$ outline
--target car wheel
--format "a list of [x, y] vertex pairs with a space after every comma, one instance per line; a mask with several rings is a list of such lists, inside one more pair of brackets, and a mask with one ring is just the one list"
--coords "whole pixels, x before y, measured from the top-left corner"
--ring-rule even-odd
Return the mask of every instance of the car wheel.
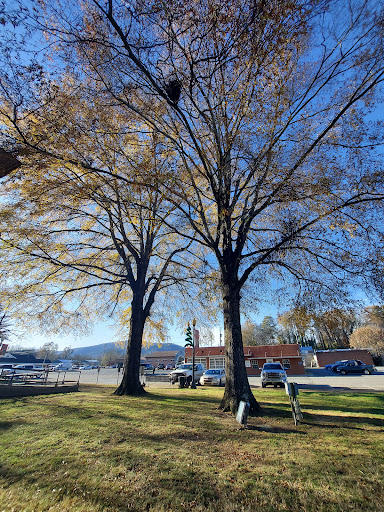
[[340, 372], [342, 375], [346, 375], [346, 371], [345, 370], [341, 370]]
[[367, 369], [365, 369], [364, 372], [364, 374], [369, 375], [367, 374], [371, 374], [371, 372]]
[[263, 389], [264, 388], [266, 387], [266, 383], [262, 382], [261, 384]]

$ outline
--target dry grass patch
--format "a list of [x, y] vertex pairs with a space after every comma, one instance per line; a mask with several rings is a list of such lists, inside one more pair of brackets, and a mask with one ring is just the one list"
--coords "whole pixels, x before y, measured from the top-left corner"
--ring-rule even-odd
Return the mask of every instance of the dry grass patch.
[[249, 418], [249, 430], [241, 430], [231, 415], [222, 413], [217, 409], [223, 389], [155, 389], [142, 398], [114, 397], [111, 387], [84, 387], [80, 393], [1, 400], [1, 446], [0, 511], [51, 512], [192, 511], [253, 511], [260, 507], [266, 512], [282, 510], [295, 511], [383, 511], [383, 458], [384, 394], [338, 394], [301, 392], [300, 398], [304, 415], [304, 424], [294, 427], [285, 390], [254, 390], [266, 414], [261, 417]]

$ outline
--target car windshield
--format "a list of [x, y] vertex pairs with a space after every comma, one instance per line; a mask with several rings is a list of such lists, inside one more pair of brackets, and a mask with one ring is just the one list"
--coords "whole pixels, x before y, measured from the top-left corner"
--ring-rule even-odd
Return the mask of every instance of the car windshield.
[[207, 370], [205, 373], [209, 375], [220, 375], [220, 370]]
[[278, 363], [267, 363], [269, 364], [264, 364], [263, 369], [266, 370], [283, 370], [282, 366]]
[[192, 364], [183, 364], [177, 369], [192, 370]]

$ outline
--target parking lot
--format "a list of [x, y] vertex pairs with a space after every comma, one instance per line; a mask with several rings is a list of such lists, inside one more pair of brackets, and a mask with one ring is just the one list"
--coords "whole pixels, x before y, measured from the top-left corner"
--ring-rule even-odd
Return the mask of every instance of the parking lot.
[[[377, 367], [377, 371], [371, 375], [341, 375], [331, 373], [319, 368], [313, 369], [308, 369], [305, 376], [301, 375], [288, 377], [288, 382], [296, 382], [300, 388], [323, 390], [366, 391], [384, 391], [384, 367]], [[118, 372], [117, 368], [101, 368], [99, 373], [97, 369], [87, 370], [82, 370], [80, 376], [80, 384], [101, 384], [118, 385], [122, 377], [122, 371]], [[157, 370], [154, 375], [149, 374], [146, 379], [146, 387], [171, 386], [167, 377], [170, 371]], [[260, 377], [249, 377], [249, 382], [252, 387], [261, 387]], [[67, 375], [76, 373], [71, 371]]]

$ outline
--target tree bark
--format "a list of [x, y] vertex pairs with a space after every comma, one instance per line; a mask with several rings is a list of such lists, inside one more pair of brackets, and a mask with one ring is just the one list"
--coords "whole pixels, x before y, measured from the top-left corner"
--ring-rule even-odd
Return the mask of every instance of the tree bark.
[[240, 313], [240, 295], [236, 285], [236, 281], [230, 273], [222, 272], [223, 311], [224, 321], [225, 356], [226, 370], [226, 382], [224, 395], [219, 408], [225, 411], [231, 411], [233, 415], [237, 412], [240, 401], [244, 401], [250, 403], [250, 414], [257, 415], [261, 413], [261, 408], [254, 396], [251, 390], [246, 372], [242, 339]]
[[144, 388], [140, 381], [140, 364], [141, 352], [145, 320], [145, 314], [143, 306], [143, 297], [134, 297], [131, 304], [130, 329], [126, 353], [125, 357], [123, 375], [121, 383], [114, 393], [119, 396], [126, 395], [136, 396], [145, 394]]

